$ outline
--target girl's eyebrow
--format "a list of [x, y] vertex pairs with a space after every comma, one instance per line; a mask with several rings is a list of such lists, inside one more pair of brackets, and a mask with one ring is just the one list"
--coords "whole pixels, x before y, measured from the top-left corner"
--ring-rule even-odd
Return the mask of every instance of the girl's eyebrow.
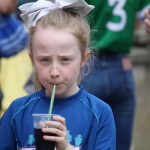
[[58, 56], [63, 57], [70, 57], [75, 55], [72, 54], [61, 54]]
[[[60, 54], [57, 56], [62, 57], [73, 57], [75, 55], [71, 54]], [[38, 57], [36, 58], [49, 57], [53, 55], [48, 54], [41, 54], [36, 56]]]

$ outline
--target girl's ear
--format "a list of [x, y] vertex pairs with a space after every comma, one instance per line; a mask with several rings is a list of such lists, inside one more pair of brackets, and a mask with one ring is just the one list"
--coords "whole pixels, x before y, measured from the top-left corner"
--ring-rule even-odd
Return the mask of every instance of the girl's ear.
[[85, 64], [90, 55], [90, 51], [88, 49], [85, 53], [81, 63], [81, 67], [83, 67]]
[[33, 61], [33, 54], [32, 56], [31, 52], [27, 53], [29, 54], [30, 59], [32, 63], [33, 64], [34, 64]]

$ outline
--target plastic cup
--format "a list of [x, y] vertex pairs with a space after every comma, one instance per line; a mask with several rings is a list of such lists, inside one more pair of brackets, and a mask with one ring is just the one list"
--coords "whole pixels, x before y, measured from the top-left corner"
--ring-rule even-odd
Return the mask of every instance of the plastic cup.
[[[47, 128], [47, 125], [46, 127], [45, 122], [49, 120], [53, 121], [53, 116], [56, 116], [56, 114], [34, 114], [32, 115], [33, 117], [34, 128], [34, 132], [35, 140], [36, 150], [55, 150], [55, 142], [51, 141], [44, 140], [43, 137], [45, 135], [52, 136], [56, 136], [55, 134], [47, 133], [42, 132], [42, 128]], [[52, 126], [48, 126], [48, 128], [52, 128]]]

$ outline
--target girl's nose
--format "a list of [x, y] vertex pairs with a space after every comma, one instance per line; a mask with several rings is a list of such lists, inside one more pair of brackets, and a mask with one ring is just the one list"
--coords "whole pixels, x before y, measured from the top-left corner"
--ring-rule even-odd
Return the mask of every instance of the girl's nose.
[[57, 77], [59, 77], [60, 73], [58, 65], [54, 64], [53, 64], [50, 69], [50, 76], [54, 78]]

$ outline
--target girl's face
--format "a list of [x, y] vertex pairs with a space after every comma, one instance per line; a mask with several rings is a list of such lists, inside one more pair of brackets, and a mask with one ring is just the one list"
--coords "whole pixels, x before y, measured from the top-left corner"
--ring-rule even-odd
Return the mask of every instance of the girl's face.
[[54, 28], [49, 28], [45, 29], [41, 29], [37, 30], [33, 36], [32, 47], [32, 54], [30, 54], [30, 57], [34, 65], [39, 79], [41, 83], [46, 89], [46, 93], [44, 93], [48, 96], [51, 96], [53, 85], [56, 84], [56, 90], [55, 97], [65, 97], [70, 96], [76, 93], [79, 89], [77, 85], [77, 80], [79, 73], [81, 65], [82, 64], [83, 66], [85, 62], [90, 54], [88, 50], [85, 55], [84, 58], [81, 58], [81, 54], [76, 37], [71, 34], [65, 30], [57, 30]]

